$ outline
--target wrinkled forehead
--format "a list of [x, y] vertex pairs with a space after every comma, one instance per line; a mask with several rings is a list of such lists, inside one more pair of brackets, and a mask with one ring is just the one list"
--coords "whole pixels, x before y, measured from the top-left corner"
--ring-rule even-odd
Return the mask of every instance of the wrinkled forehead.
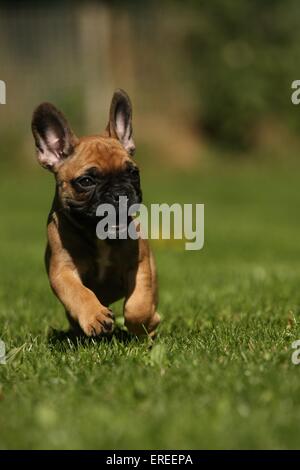
[[59, 173], [62, 178], [70, 179], [78, 177], [87, 169], [93, 167], [99, 168], [102, 173], [109, 173], [123, 170], [126, 166], [127, 162], [132, 160], [119, 142], [115, 139], [104, 137], [96, 136], [94, 137], [87, 137], [81, 138], [75, 148], [73, 155], [67, 159], [59, 169]]

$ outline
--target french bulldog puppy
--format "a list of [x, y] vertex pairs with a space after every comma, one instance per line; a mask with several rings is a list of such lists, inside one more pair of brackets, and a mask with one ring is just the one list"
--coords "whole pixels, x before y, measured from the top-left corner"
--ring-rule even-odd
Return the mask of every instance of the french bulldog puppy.
[[[102, 204], [112, 204], [118, 212], [118, 204], [120, 196], [126, 197], [129, 205], [140, 203], [142, 199], [139, 170], [133, 158], [135, 147], [132, 135], [132, 107], [128, 95], [122, 90], [117, 90], [113, 96], [110, 109], [108, 126], [102, 135], [76, 137], [63, 114], [50, 103], [41, 103], [33, 113], [32, 128], [39, 163], [54, 174], [56, 183], [55, 195], [49, 215], [47, 228], [48, 240], [45, 258], [47, 272], [52, 289], [65, 308], [71, 326], [82, 331], [88, 336], [96, 336], [113, 332], [114, 316], [109, 305], [124, 297], [124, 312], [125, 324], [130, 332], [137, 335], [147, 334], [152, 336], [160, 321], [157, 311], [157, 283], [155, 263], [147, 240], [140, 237], [136, 239], [118, 237], [119, 232], [124, 232], [124, 226], [115, 225], [109, 229], [116, 231], [116, 238], [100, 240], [97, 236], [96, 229], [99, 218], [96, 214], [97, 208]], [[128, 216], [127, 224], [133, 220]]]

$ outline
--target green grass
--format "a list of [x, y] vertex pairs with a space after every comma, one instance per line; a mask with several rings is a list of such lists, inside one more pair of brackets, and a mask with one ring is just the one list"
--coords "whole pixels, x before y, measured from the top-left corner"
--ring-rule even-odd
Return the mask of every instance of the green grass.
[[[153, 242], [160, 278], [160, 310], [163, 320], [158, 337], [151, 349], [147, 340], [129, 339], [119, 333], [110, 341], [84, 341], [76, 346], [67, 340], [55, 341], [50, 329], [61, 330], [68, 328], [63, 310], [50, 291], [43, 265], [46, 217], [53, 191], [51, 177], [41, 171], [37, 177], [24, 178], [1, 175], [0, 198], [0, 336], [5, 342], [10, 356], [7, 365], [0, 365], [0, 448], [52, 449], [117, 448], [294, 448], [299, 446], [300, 428], [300, 368], [291, 363], [291, 341], [300, 338], [300, 226], [299, 209], [300, 205], [299, 174], [295, 171], [241, 169], [213, 170], [192, 174], [149, 174], [144, 176], [144, 192], [147, 202], [205, 202], [205, 246], [201, 252], [185, 252], [181, 243]], [[115, 311], [122, 312], [118, 304]]]

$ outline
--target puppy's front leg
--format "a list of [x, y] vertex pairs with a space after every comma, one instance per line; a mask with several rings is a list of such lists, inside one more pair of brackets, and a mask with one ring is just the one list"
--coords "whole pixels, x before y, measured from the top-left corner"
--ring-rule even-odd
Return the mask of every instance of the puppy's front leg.
[[[64, 306], [71, 320], [79, 324], [84, 333], [89, 336], [95, 336], [102, 333], [111, 332], [113, 328], [113, 315], [110, 309], [103, 305], [101, 303], [93, 292], [84, 285], [81, 279], [79, 268], [79, 261], [75, 264], [75, 256], [71, 254], [69, 249], [67, 249], [63, 240], [63, 233], [69, 234], [69, 245], [74, 244], [76, 240], [71, 238], [72, 232], [67, 230], [68, 226], [66, 220], [62, 217], [59, 219], [55, 213], [49, 217], [48, 229], [48, 243], [46, 253], [45, 261], [51, 287], [58, 298]], [[76, 252], [80, 253], [81, 245], [76, 246]]]
[[112, 332], [113, 326], [113, 314], [109, 309], [101, 304], [96, 296], [92, 291], [82, 284], [80, 277], [74, 266], [63, 265], [54, 257], [50, 259], [49, 268], [49, 276], [51, 287], [58, 298], [62, 303], [72, 319], [79, 324], [84, 333], [89, 336], [95, 336], [104, 333]]
[[157, 306], [157, 285], [155, 267], [153, 258], [146, 241], [140, 239], [139, 244], [140, 258], [136, 268], [129, 271], [127, 279], [127, 293], [124, 305], [124, 310], [125, 324], [129, 331], [137, 335], [148, 334], [153, 337], [156, 328], [160, 322], [160, 317], [156, 310]]

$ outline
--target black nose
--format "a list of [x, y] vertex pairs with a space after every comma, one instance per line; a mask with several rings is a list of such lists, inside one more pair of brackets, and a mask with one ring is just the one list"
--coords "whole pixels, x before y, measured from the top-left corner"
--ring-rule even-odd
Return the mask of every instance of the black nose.
[[123, 192], [110, 192], [105, 194], [105, 200], [106, 202], [114, 205], [118, 205], [119, 203], [120, 198], [122, 198], [121, 200], [123, 204], [127, 202], [128, 198], [128, 195]]

